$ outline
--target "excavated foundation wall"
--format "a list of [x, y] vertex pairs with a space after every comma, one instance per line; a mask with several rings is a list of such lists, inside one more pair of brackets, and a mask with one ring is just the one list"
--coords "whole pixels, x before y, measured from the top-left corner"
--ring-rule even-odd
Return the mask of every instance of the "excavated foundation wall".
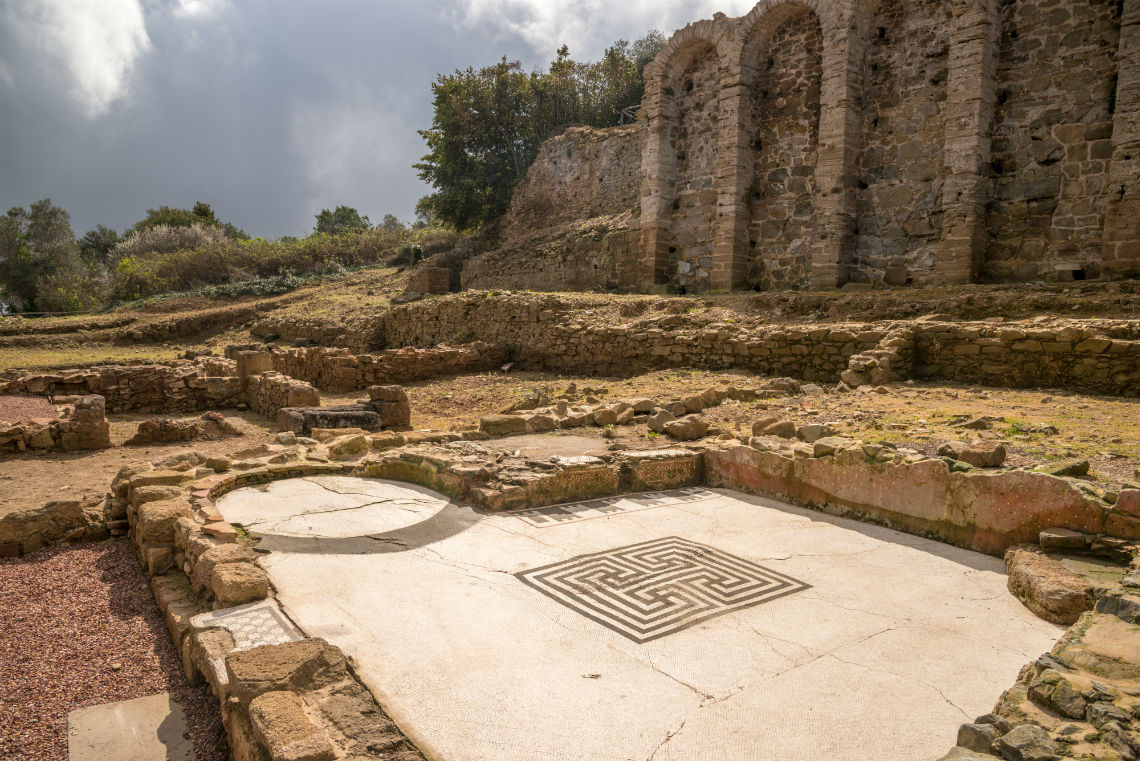
[[63, 396], [97, 394], [104, 397], [107, 411], [113, 413], [135, 412], [144, 413], [167, 412], [186, 412], [235, 407], [240, 401], [240, 392], [232, 363], [214, 359], [201, 362], [177, 360], [168, 364], [108, 365], [54, 373], [32, 373], [0, 384], [0, 394], [35, 394], [55, 397]]
[[[621, 325], [596, 317], [557, 297], [477, 294], [453, 296], [391, 307], [376, 330], [388, 346], [421, 346], [476, 340], [503, 346], [520, 367], [579, 374], [622, 375], [668, 367], [742, 368], [761, 373], [837, 383], [848, 369], [867, 370], [871, 383], [914, 378], [1018, 387], [1054, 387], [1125, 396], [1140, 396], [1140, 328], [1134, 320], [1036, 321], [1013, 323], [920, 321], [804, 326], [749, 325], [729, 322], [706, 324], [697, 316], [677, 315], [632, 319]], [[862, 358], [876, 354], [894, 356], [889, 375], [876, 379]]]
[[462, 373], [475, 373], [499, 368], [507, 359], [504, 347], [477, 342], [461, 346], [426, 349], [403, 348], [356, 355], [345, 349], [299, 348], [273, 352], [272, 363], [275, 370], [291, 377], [306, 381], [324, 391], [355, 391], [373, 386], [406, 383]]

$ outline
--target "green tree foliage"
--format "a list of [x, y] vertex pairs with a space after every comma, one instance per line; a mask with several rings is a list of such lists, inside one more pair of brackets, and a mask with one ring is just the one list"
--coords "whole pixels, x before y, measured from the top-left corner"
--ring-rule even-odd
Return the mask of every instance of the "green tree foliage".
[[333, 212], [323, 208], [316, 218], [315, 232], [333, 235], [367, 230], [372, 226], [367, 216], [362, 216], [355, 208], [339, 205]]
[[415, 167], [421, 177], [436, 190], [417, 204], [417, 216], [434, 219], [460, 230], [471, 230], [500, 216], [508, 207], [512, 191], [536, 157], [542, 141], [571, 125], [605, 127], [623, 123], [623, 112], [639, 105], [644, 89], [642, 71], [664, 44], [664, 36], [655, 30], [631, 45], [622, 39], [609, 48], [598, 62], [583, 63], [572, 60], [566, 45], [559, 49], [547, 72], [526, 73], [519, 62], [506, 59], [478, 70], [470, 68], [439, 76], [432, 85], [434, 110], [432, 128], [420, 131], [430, 151]]
[[382, 229], [389, 232], [397, 232], [405, 229], [405, 225], [394, 215], [390, 213], [384, 215], [380, 227]]
[[157, 209], [148, 209], [146, 217], [135, 224], [128, 233], [139, 233], [161, 225], [167, 225], [173, 227], [189, 227], [196, 224], [204, 226], [221, 228], [230, 239], [243, 240], [249, 237], [244, 231], [228, 222], [218, 219], [209, 204], [200, 201], [195, 203], [192, 209], [181, 209], [168, 206], [161, 206]]
[[78, 241], [78, 248], [80, 256], [86, 263], [94, 265], [106, 265], [111, 261], [114, 248], [123, 238], [113, 229], [99, 223], [95, 228], [86, 232]]
[[81, 260], [68, 213], [46, 198], [35, 202], [29, 208], [13, 207], [0, 222], [0, 286], [3, 290], [4, 301], [10, 309], [29, 312], [38, 311], [58, 312], [75, 311], [95, 303], [98, 298], [98, 288], [91, 273]]

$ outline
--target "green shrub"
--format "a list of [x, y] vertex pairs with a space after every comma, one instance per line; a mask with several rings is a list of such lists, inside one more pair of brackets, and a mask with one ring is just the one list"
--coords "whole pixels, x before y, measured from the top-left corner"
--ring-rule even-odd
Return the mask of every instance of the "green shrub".
[[316, 234], [303, 239], [284, 239], [273, 241], [263, 239], [235, 240], [226, 238], [176, 250], [127, 256], [119, 261], [112, 276], [112, 293], [115, 299], [131, 300], [167, 292], [182, 292], [225, 283], [271, 279], [294, 273], [298, 276], [326, 276], [365, 266], [388, 262], [399, 255], [404, 247], [419, 246], [425, 256], [448, 250], [462, 240], [462, 235], [437, 228], [425, 228], [417, 230], [387, 230], [379, 229], [336, 235]]

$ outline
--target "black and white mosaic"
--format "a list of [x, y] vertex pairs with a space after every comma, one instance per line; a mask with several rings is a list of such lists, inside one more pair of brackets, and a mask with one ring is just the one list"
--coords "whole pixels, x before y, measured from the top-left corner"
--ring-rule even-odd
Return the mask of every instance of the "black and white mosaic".
[[702, 501], [722, 496], [716, 492], [698, 487], [692, 487], [660, 492], [652, 492], [611, 497], [575, 503], [528, 509], [511, 513], [529, 524], [541, 528], [616, 514], [632, 512], [659, 507]]
[[515, 574], [521, 581], [582, 615], [640, 644], [683, 630], [723, 614], [751, 607], [810, 588], [808, 584], [714, 548], [676, 537], [664, 538], [578, 557]]

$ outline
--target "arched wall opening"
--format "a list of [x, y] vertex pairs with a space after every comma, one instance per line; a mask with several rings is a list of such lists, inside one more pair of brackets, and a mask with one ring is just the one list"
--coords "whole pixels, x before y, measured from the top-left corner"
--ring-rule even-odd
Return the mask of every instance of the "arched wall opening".
[[1112, 0], [1099, 0], [1046, 7], [1039, 3], [1005, 0], [999, 4], [1001, 26], [996, 77], [996, 102], [990, 161], [993, 191], [986, 222], [989, 241], [980, 272], [984, 280], [1012, 281], [1094, 279], [1102, 272], [1102, 240], [1105, 212], [1110, 200], [1110, 166], [1113, 155], [1113, 115], [1119, 95], [1117, 88], [1122, 3]]
[[942, 233], [943, 187], [947, 171], [943, 159], [945, 109], [949, 71], [951, 12], [949, 0], [883, 0], [875, 5], [867, 21], [863, 63], [862, 148], [857, 168], [856, 213], [856, 239], [849, 276], [855, 282], [885, 282], [890, 285], [927, 284], [932, 282]]
[[666, 78], [664, 95], [671, 120], [670, 139], [665, 149], [670, 152], [673, 166], [669, 220], [665, 242], [667, 246], [666, 275], [670, 284], [691, 293], [708, 290], [711, 270], [718, 197], [715, 187], [720, 88], [720, 58], [712, 43], [698, 42], [681, 52], [675, 59]]
[[759, 289], [805, 287], [809, 284], [812, 252], [819, 235], [815, 179], [819, 145], [820, 98], [824, 39], [817, 13], [804, 6], [786, 3], [765, 13], [750, 32], [743, 51], [742, 72], [747, 86], [743, 114], [752, 168], [747, 191], [747, 208], [749, 213], [746, 287]]

